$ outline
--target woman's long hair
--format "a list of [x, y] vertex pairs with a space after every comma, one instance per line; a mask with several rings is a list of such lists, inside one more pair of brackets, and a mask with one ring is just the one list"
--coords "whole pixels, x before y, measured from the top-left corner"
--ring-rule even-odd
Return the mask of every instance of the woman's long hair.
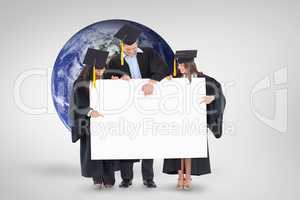
[[85, 64], [81, 72], [78, 77], [78, 80], [83, 81], [87, 81], [91, 80], [92, 76], [91, 78], [92, 74], [91, 73], [92, 70], [86, 65]]
[[89, 77], [90, 71], [89, 67], [85, 65], [79, 75], [75, 81], [73, 85], [72, 91], [69, 102], [69, 123], [71, 127], [75, 126], [76, 121], [75, 123], [76, 118], [78, 118], [78, 113], [81, 113], [80, 108], [79, 110], [78, 93], [79, 90], [81, 94], [85, 94], [88, 98], [89, 94]]
[[[187, 62], [189, 63], [184, 63], [184, 68], [185, 68], [187, 72], [186, 75], [189, 81], [191, 82], [192, 76], [194, 76], [194, 75], [198, 77], [198, 76], [202, 74], [202, 73], [197, 70], [197, 66], [196, 66], [195, 62]], [[180, 75], [183, 76], [183, 75], [184, 74]]]

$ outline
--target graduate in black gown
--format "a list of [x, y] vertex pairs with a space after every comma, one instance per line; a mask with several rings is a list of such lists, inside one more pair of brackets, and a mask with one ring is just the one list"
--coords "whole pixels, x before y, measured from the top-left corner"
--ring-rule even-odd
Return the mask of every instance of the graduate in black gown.
[[94, 184], [97, 186], [102, 187], [103, 184], [106, 187], [112, 187], [115, 182], [114, 172], [115, 166], [114, 167], [115, 162], [110, 160], [91, 160], [91, 149], [90, 126], [90, 118], [103, 117], [103, 115], [90, 107], [89, 90], [90, 81], [94, 84], [96, 79], [100, 79], [103, 74], [105, 69], [108, 52], [92, 49], [88, 49], [83, 63], [84, 67], [79, 76], [73, 85], [73, 89], [70, 101], [70, 118], [72, 121], [71, 130], [72, 128], [72, 142], [74, 143], [80, 140], [80, 156], [81, 172], [82, 176], [87, 177], [93, 178]]
[[[206, 84], [206, 95], [201, 101], [201, 103], [205, 103], [207, 106], [207, 126], [212, 132], [216, 138], [220, 138], [222, 134], [222, 128], [223, 114], [225, 106], [225, 100], [220, 83], [214, 79], [198, 71], [194, 59], [197, 54], [197, 50], [189, 50], [185, 51], [176, 51], [175, 57], [178, 63], [179, 77], [185, 77], [192, 81], [192, 77], [205, 78]], [[200, 176], [200, 175], [209, 174], [211, 171], [210, 167], [209, 152], [207, 158], [190, 158], [178, 159], [165, 159], [163, 166], [163, 172], [169, 174], [178, 174], [178, 178], [177, 189], [184, 189], [189, 190], [191, 187], [191, 175], [195, 175]], [[176, 64], [174, 69], [176, 72]]]
[[[106, 70], [105, 75], [106, 78], [118, 79], [122, 79], [126, 80], [133, 79], [149, 78], [151, 80], [142, 87], [142, 88], [145, 95], [149, 95], [153, 93], [154, 88], [153, 84], [163, 79], [167, 74], [168, 70], [168, 66], [158, 54], [151, 48], [145, 48], [139, 47], [138, 39], [141, 32], [138, 28], [130, 25], [124, 25], [114, 36], [120, 40], [120, 53], [113, 56], [109, 63], [108, 69]], [[125, 188], [129, 187], [132, 183], [133, 175], [133, 163], [139, 160], [120, 160], [120, 168], [122, 181], [119, 186]], [[154, 178], [153, 167], [153, 159], [142, 159], [142, 170], [143, 184], [150, 188], [155, 188], [156, 185], [153, 179]], [[122, 150], [126, 152], [126, 149]]]

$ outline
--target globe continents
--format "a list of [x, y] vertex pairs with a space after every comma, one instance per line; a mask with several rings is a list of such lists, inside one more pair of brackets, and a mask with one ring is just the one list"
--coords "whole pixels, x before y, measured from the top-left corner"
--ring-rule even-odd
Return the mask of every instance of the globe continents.
[[173, 52], [167, 43], [159, 35], [149, 28], [138, 23], [126, 20], [107, 20], [105, 21], [101, 21], [84, 28], [78, 32], [64, 45], [56, 59], [52, 74], [51, 88], [53, 101], [56, 110], [61, 120], [68, 129], [70, 129], [71, 122], [70, 122], [68, 113], [69, 109], [69, 100], [74, 81], [78, 76], [83, 66], [82, 64], [87, 48], [94, 48], [109, 51], [109, 59], [114, 53], [119, 52], [119, 41], [113, 37], [113, 36], [123, 24], [130, 24], [135, 26], [142, 31], [142, 33], [139, 39], [139, 46], [144, 47], [150, 47], [156, 50], [156, 51], [165, 61], [170, 72], [171, 72], [172, 61], [174, 56]]

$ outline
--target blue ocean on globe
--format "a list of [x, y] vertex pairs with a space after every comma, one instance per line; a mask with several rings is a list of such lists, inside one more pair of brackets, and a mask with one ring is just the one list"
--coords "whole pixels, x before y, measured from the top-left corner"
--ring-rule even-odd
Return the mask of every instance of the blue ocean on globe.
[[164, 59], [168, 66], [166, 66], [171, 74], [173, 60], [174, 54], [172, 50], [165, 40], [162, 38], [155, 32], [149, 28], [141, 24], [126, 20], [108, 20], [95, 23], [84, 28], [71, 37], [61, 50], [55, 62], [52, 74], [51, 88], [54, 105], [57, 112], [61, 120], [68, 129], [70, 130], [71, 123], [69, 119], [69, 100], [74, 82], [78, 76], [82, 69], [83, 65], [82, 63], [86, 52], [88, 48], [94, 48], [109, 51], [109, 60], [112, 55], [119, 52], [119, 41], [112, 36], [125, 24], [129, 24], [136, 27], [142, 31], [139, 41], [139, 47], [151, 47]]

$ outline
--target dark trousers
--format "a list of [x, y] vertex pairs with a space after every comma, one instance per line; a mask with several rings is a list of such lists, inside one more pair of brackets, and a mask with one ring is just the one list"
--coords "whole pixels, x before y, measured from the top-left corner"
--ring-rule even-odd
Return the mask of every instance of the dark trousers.
[[[122, 160], [120, 162], [120, 166], [121, 178], [124, 180], [132, 180], [133, 178], [133, 163], [132, 161]], [[142, 162], [142, 174], [143, 180], [153, 180], [154, 175], [153, 168], [153, 159], [143, 159]]]
[[102, 183], [106, 185], [106, 184], [110, 185], [114, 185], [115, 181], [115, 176], [113, 162], [109, 161], [103, 161], [103, 175], [100, 177], [93, 177], [94, 184], [95, 183], [102, 184]]

